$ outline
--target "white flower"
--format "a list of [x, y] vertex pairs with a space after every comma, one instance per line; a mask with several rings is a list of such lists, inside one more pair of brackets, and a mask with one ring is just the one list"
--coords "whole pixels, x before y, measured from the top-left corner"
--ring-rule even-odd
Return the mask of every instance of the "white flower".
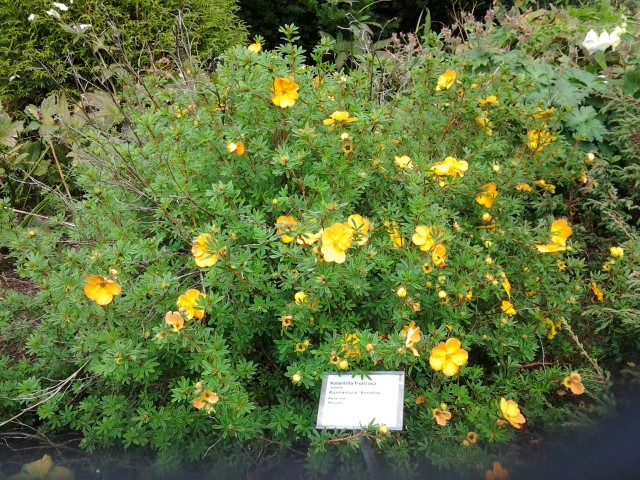
[[20, 75], [16, 74], [17, 75], [12, 75], [9, 79], [9, 81], [12, 81], [18, 78], [21, 78]]
[[54, 18], [59, 19], [62, 17], [60, 15], [56, 10], [50, 9], [45, 12], [45, 13], [50, 16]]
[[592, 28], [587, 34], [582, 44], [582, 45], [590, 54], [594, 53], [597, 49], [598, 43], [598, 34]]
[[60, 10], [63, 11], [67, 11], [68, 9], [68, 8], [65, 4], [57, 2], [53, 2], [53, 6], [54, 6]]
[[90, 24], [76, 24], [72, 25], [72, 27], [74, 30], [80, 34], [84, 32], [86, 30], [92, 27], [92, 25]]
[[30, 22], [34, 20], [36, 16], [36, 15], [32, 13], [32, 15], [31, 13], [28, 17], [28, 21], [30, 21]]

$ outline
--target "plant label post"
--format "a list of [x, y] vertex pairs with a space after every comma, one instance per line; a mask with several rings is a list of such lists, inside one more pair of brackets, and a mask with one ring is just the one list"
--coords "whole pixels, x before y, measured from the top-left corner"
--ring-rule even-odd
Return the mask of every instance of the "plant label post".
[[[401, 431], [403, 426], [404, 380], [404, 372], [388, 372], [373, 372], [354, 374], [325, 374], [322, 384], [316, 427], [318, 429], [347, 429], [360, 430], [369, 425], [383, 425], [389, 430]], [[368, 440], [365, 436], [360, 436], [361, 450], [373, 479], [379, 477], [379, 471]]]

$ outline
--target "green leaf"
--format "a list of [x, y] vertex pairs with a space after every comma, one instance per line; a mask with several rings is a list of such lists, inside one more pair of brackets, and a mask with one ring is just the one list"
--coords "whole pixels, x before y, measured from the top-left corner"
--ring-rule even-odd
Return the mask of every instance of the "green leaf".
[[603, 124], [597, 118], [597, 113], [593, 107], [589, 106], [584, 106], [568, 113], [564, 119], [566, 127], [574, 131], [574, 139], [582, 141], [596, 141], [601, 142], [604, 135], [607, 131]]

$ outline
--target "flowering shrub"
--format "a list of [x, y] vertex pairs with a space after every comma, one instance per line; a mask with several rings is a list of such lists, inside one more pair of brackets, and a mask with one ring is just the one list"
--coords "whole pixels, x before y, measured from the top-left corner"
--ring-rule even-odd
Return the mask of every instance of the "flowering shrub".
[[[554, 425], [575, 422], [584, 408], [597, 409], [608, 396], [608, 376], [583, 343], [594, 327], [583, 319], [585, 309], [601, 303], [614, 309], [616, 291], [627, 289], [638, 245], [627, 239], [606, 244], [608, 270], [587, 259], [583, 248], [594, 233], [581, 220], [573, 197], [586, 194], [582, 175], [589, 175], [585, 144], [560, 130], [554, 91], [527, 96], [532, 80], [508, 63], [497, 72], [475, 71], [436, 51], [408, 73], [412, 79], [385, 101], [371, 89], [375, 70], [338, 73], [321, 59], [331, 51], [325, 43], [312, 52], [317, 65], [306, 64], [302, 51], [290, 42], [273, 51], [239, 46], [228, 51], [214, 74], [196, 72], [188, 85], [176, 76], [152, 75], [130, 83], [119, 102], [122, 124], [88, 122], [72, 148], [73, 175], [84, 196], [61, 205], [70, 221], [22, 228], [15, 213], [3, 211], [3, 220], [15, 227], [2, 235], [20, 274], [39, 285], [40, 321], [25, 343], [32, 365], [30, 380], [8, 376], [0, 391], [4, 398], [21, 398], [22, 414], [46, 433], [61, 429], [82, 432], [84, 448], [135, 447], [157, 450], [159, 464], [208, 456], [232, 470], [245, 456], [280, 455], [283, 448], [306, 449], [312, 470], [321, 472], [339, 458], [357, 472], [357, 454], [344, 432], [315, 432], [314, 423], [323, 372], [405, 371], [405, 424], [402, 433], [363, 426], [392, 465], [410, 475], [413, 462], [424, 460], [443, 468], [486, 470], [503, 451], [500, 446]], [[43, 403], [29, 400], [49, 389], [49, 378], [58, 378], [66, 387]], [[112, 270], [118, 281], [92, 274]], [[81, 112], [90, 119], [102, 112]], [[583, 394], [584, 407], [573, 399]]]

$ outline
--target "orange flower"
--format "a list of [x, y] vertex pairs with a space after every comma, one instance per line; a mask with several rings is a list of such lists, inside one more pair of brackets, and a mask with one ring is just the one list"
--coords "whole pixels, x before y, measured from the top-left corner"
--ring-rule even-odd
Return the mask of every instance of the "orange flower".
[[563, 384], [566, 388], [570, 389], [572, 393], [576, 395], [580, 395], [585, 392], [585, 388], [581, 381], [581, 376], [578, 372], [573, 372], [563, 379]]
[[502, 397], [500, 401], [500, 406], [503, 417], [516, 429], [522, 429], [522, 424], [526, 423], [525, 417], [521, 413], [517, 403], [511, 400], [506, 400]]
[[212, 266], [218, 262], [218, 252], [213, 248], [213, 239], [211, 233], [205, 233], [197, 236], [194, 240], [194, 244], [191, 250], [195, 260], [196, 265], [201, 268]]
[[532, 188], [529, 184], [523, 183], [516, 185], [516, 190], [521, 191], [528, 192], [532, 192]]
[[414, 356], [419, 356], [418, 352], [413, 345], [421, 340], [421, 330], [419, 326], [416, 326], [414, 320], [407, 326], [405, 326], [401, 332], [401, 337], [405, 339], [405, 347], [412, 351]]
[[184, 294], [179, 296], [176, 304], [186, 316], [188, 320], [195, 318], [200, 319], [204, 318], [205, 312], [204, 307], [199, 305], [206, 299], [206, 295], [195, 289], [188, 289]]
[[513, 316], [517, 313], [513, 305], [508, 301], [502, 301], [501, 307], [502, 311], [508, 315], [509, 316]]
[[85, 277], [86, 284], [83, 290], [86, 296], [91, 300], [102, 306], [106, 305], [112, 302], [114, 296], [121, 294], [121, 288], [117, 283], [102, 276], [90, 274]]
[[456, 79], [456, 72], [452, 70], [446, 70], [443, 74], [439, 76], [437, 80], [436, 91], [444, 89], [449, 89], [454, 83]]
[[441, 162], [437, 164], [430, 168], [435, 175], [442, 176], [458, 176], [462, 177], [468, 169], [468, 164], [465, 160], [459, 161], [453, 157], [448, 156]]
[[510, 476], [507, 470], [498, 462], [493, 462], [493, 469], [485, 471], [485, 480], [510, 480]]
[[442, 236], [442, 232], [439, 228], [435, 227], [429, 227], [421, 225], [415, 228], [415, 231], [412, 237], [412, 241], [414, 244], [419, 246], [422, 251], [430, 251], [435, 245], [439, 243]]
[[299, 97], [298, 92], [299, 86], [294, 82], [293, 78], [283, 78], [279, 77], [274, 79], [273, 85], [271, 89], [274, 95], [271, 98], [274, 105], [285, 108], [294, 106], [295, 102]]
[[603, 293], [599, 288], [596, 282], [592, 281], [590, 285], [592, 290], [598, 301], [602, 302], [603, 300]]
[[277, 218], [276, 223], [277, 230], [276, 233], [277, 235], [281, 235], [281, 240], [285, 243], [290, 243], [294, 241], [296, 235], [290, 236], [291, 231], [297, 223], [293, 216], [282, 216], [282, 215]]
[[543, 111], [540, 111], [534, 114], [533, 113], [533, 118], [540, 119], [548, 117], [553, 114], [556, 110], [556, 109], [552, 107]]
[[244, 145], [242, 141], [232, 142], [231, 141], [227, 143], [227, 149], [229, 153], [235, 153], [240, 156], [244, 154], [246, 150]]
[[329, 228], [324, 229], [322, 236], [322, 245], [321, 250], [324, 260], [328, 262], [343, 263], [346, 259], [346, 251], [351, 245], [355, 232], [356, 231], [345, 223], [336, 223]]
[[449, 338], [446, 342], [442, 342], [432, 349], [429, 360], [430, 366], [437, 371], [442, 371], [445, 376], [452, 376], [456, 374], [461, 366], [467, 363], [468, 359], [468, 352], [461, 348], [461, 342], [454, 338]]
[[435, 419], [437, 424], [444, 427], [451, 418], [452, 414], [446, 408], [447, 405], [443, 404], [440, 406], [445, 408], [435, 408], [432, 410], [432, 414]]
[[551, 243], [549, 244], [539, 245], [535, 245], [539, 253], [554, 253], [564, 251], [566, 250], [566, 247], [555, 243]]
[[436, 266], [441, 267], [445, 267], [446, 248], [443, 244], [438, 244], [433, 247], [432, 256], [432, 261]]
[[180, 313], [181, 312], [174, 312], [168, 311], [165, 316], [165, 320], [168, 325], [173, 327], [173, 332], [179, 332], [183, 328], [184, 324], [184, 319]]
[[398, 229], [398, 227], [394, 226], [392, 227], [388, 227], [386, 230], [389, 235], [390, 238], [393, 243], [393, 248], [398, 248], [403, 247], [405, 243], [404, 239], [400, 236]]
[[487, 208], [491, 208], [493, 206], [494, 202], [498, 195], [496, 185], [493, 181], [482, 186], [482, 191], [476, 196], [475, 201], [479, 204]]
[[216, 393], [209, 390], [205, 390], [201, 395], [192, 401], [194, 407], [199, 410], [206, 407], [207, 410], [211, 409], [213, 404], [218, 403], [219, 399], [218, 395]]

